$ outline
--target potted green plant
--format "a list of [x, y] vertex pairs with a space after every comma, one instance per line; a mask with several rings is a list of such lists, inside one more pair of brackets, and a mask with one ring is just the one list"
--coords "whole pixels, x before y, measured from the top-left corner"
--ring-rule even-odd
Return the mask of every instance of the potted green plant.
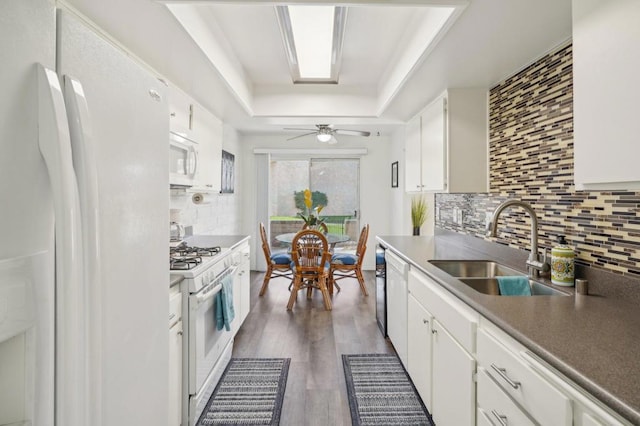
[[413, 229], [413, 235], [420, 235], [420, 229], [426, 220], [427, 214], [427, 203], [425, 198], [421, 195], [417, 196], [413, 196], [411, 202], [411, 217]]

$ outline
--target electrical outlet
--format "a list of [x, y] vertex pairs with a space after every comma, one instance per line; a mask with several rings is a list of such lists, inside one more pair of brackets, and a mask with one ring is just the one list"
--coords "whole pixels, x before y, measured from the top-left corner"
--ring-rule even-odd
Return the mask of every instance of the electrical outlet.
[[457, 216], [457, 223], [460, 225], [464, 224], [463, 223], [463, 211], [462, 209], [458, 209]]
[[458, 209], [457, 207], [453, 207], [452, 212], [452, 219], [454, 223], [454, 224], [458, 224]]
[[435, 211], [435, 215], [436, 221], [440, 221], [440, 207], [438, 206], [436, 206]]

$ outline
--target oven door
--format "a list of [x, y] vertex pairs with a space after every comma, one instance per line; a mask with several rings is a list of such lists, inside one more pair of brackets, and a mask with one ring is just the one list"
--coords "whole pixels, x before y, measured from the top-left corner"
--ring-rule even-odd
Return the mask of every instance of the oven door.
[[196, 173], [198, 168], [198, 152], [196, 148], [197, 143], [175, 133], [170, 133], [169, 166], [170, 186], [189, 187], [195, 184]]
[[189, 295], [189, 303], [188, 337], [188, 372], [189, 394], [194, 395], [198, 393], [206, 382], [216, 363], [220, 358], [227, 344], [232, 338], [232, 333], [223, 329], [217, 331], [216, 322], [216, 314], [215, 297], [222, 287], [215, 282], [210, 284], [197, 293]]

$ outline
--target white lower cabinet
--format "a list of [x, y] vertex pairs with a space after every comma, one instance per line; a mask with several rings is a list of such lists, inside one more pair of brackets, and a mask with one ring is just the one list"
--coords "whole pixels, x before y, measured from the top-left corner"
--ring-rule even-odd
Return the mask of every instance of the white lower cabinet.
[[431, 325], [433, 317], [417, 300], [411, 293], [408, 296], [408, 320], [407, 328], [408, 332], [407, 353], [407, 359], [408, 363], [407, 370], [417, 390], [425, 405], [431, 410], [432, 406], [431, 388], [432, 376], [432, 348]]
[[385, 256], [387, 264], [387, 287], [386, 291], [387, 303], [387, 333], [403, 365], [407, 368], [407, 280], [406, 276], [408, 267], [407, 263], [387, 250]]
[[473, 354], [475, 347], [475, 331], [478, 315], [468, 307], [451, 295], [423, 273], [411, 267], [408, 278], [408, 372], [426, 406], [438, 426], [453, 426], [476, 425], [476, 388], [474, 380], [476, 364]]
[[480, 328], [478, 332], [477, 340], [478, 346], [477, 357], [479, 365], [491, 376], [504, 392], [520, 406], [525, 412], [539, 423], [545, 425], [570, 426], [573, 422], [571, 400], [530, 367], [519, 355], [523, 348], [509, 337], [495, 330]]
[[183, 348], [182, 341], [183, 331], [181, 313], [182, 295], [179, 289], [179, 285], [175, 285], [170, 289], [169, 300], [170, 309], [169, 316], [169, 405], [168, 426], [180, 426], [181, 422], [182, 400], [182, 352]]
[[250, 310], [250, 253], [248, 244], [241, 248], [241, 258], [238, 275], [240, 280], [240, 324], [242, 324], [248, 315]]
[[440, 323], [435, 319], [432, 326], [433, 338], [433, 376], [432, 415], [435, 423], [439, 426], [475, 425], [475, 404], [476, 396], [474, 378], [476, 367], [475, 359], [461, 347]]
[[500, 387], [491, 377], [489, 373], [483, 367], [478, 367], [477, 384], [477, 395], [478, 417], [479, 421], [483, 416], [489, 419], [490, 424], [516, 426], [524, 425], [529, 426], [534, 426], [535, 424], [515, 403]]

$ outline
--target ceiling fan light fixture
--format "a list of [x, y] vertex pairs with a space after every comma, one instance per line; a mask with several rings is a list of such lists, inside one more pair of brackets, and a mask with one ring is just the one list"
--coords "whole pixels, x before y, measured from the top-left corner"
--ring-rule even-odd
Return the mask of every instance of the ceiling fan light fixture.
[[318, 133], [316, 137], [319, 142], [325, 142], [323, 143], [329, 142], [332, 138], [333, 136], [329, 133]]

